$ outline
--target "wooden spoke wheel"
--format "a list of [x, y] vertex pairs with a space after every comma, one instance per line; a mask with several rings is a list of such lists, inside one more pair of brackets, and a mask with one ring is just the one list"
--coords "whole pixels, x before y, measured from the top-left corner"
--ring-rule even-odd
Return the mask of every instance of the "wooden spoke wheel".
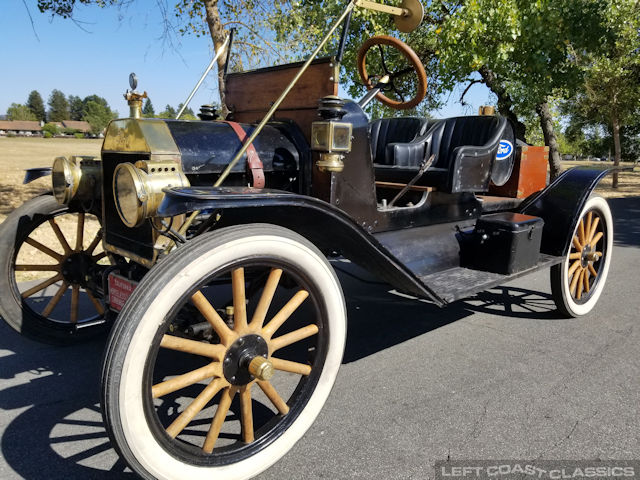
[[568, 254], [563, 262], [551, 268], [551, 282], [553, 298], [559, 310], [565, 315], [574, 317], [586, 314], [593, 309], [604, 287], [609, 267], [613, 242], [613, 228], [611, 212], [606, 201], [602, 197], [591, 196], [582, 211], [574, 232]]
[[32, 199], [11, 213], [0, 228], [0, 262], [3, 272], [0, 282], [0, 315], [16, 330], [34, 339], [51, 343], [66, 343], [80, 340], [104, 330], [102, 319], [105, 313], [103, 303], [90, 291], [89, 282], [101, 263], [109, 262], [101, 246], [102, 230], [95, 216], [83, 213], [73, 213], [65, 206], [60, 205], [53, 197], [47, 195]]
[[169, 260], [157, 265], [140, 283], [116, 321], [107, 348], [103, 373], [102, 399], [105, 422], [111, 438], [122, 457], [142, 478], [243, 479], [258, 474], [283, 456], [308, 429], [325, 402], [336, 377], [344, 349], [346, 314], [341, 288], [331, 266], [311, 243], [289, 230], [269, 225], [252, 225], [225, 229], [200, 236], [174, 252]]

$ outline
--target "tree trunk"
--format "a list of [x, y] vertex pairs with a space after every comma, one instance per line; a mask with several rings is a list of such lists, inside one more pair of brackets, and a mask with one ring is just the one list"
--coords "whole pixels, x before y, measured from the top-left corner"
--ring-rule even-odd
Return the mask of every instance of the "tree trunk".
[[[614, 142], [614, 166], [620, 166], [621, 156], [620, 129], [620, 125], [618, 116], [615, 108], [612, 113], [613, 138]], [[618, 184], [619, 176], [617, 171], [614, 171], [613, 175], [612, 184], [612, 189], [618, 189]]]
[[498, 80], [494, 72], [487, 67], [483, 65], [478, 71], [483, 79], [483, 83], [498, 97], [498, 110], [500, 114], [512, 121], [515, 127], [516, 138], [526, 140], [526, 127], [517, 117], [513, 111], [513, 101], [502, 84]]
[[562, 172], [561, 162], [557, 140], [554, 130], [552, 117], [548, 102], [544, 101], [536, 106], [536, 111], [540, 118], [540, 123], [545, 142], [545, 145], [549, 147], [550, 180], [554, 180]]
[[[217, 52], [223, 44], [228, 34], [223, 27], [218, 6], [218, 0], [204, 0], [204, 4], [206, 13], [206, 20], [213, 42], [215, 52]], [[226, 55], [222, 54], [217, 61], [218, 71], [218, 83], [222, 116], [225, 117], [229, 112], [226, 104], [225, 93], [225, 85], [224, 72]]]

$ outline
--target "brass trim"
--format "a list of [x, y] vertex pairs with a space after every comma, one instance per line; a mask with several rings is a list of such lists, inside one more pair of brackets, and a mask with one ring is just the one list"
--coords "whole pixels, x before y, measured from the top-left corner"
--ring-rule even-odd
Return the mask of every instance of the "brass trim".
[[159, 154], [167, 154], [180, 156], [180, 152], [165, 121], [153, 119], [140, 119], [131, 118], [115, 120], [109, 124], [101, 152], [129, 152]]

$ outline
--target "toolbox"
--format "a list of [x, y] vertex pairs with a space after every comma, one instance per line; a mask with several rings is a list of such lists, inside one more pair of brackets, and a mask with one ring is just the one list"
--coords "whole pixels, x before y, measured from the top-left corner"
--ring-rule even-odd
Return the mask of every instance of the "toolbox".
[[542, 218], [511, 212], [503, 212], [483, 216], [479, 218], [473, 231], [469, 234], [464, 235], [462, 254], [463, 265], [469, 268], [503, 274], [510, 274], [525, 270], [536, 265], [538, 261], [544, 222]]

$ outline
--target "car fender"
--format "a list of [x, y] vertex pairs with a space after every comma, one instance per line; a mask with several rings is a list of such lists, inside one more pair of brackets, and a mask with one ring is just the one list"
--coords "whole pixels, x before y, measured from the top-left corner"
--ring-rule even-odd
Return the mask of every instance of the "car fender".
[[540, 217], [544, 220], [541, 253], [557, 256], [564, 256], [568, 253], [572, 239], [573, 233], [580, 218], [580, 214], [587, 200], [602, 178], [614, 170], [628, 170], [624, 168], [615, 168], [600, 170], [577, 167], [564, 172], [544, 189], [528, 197], [520, 206], [519, 213]]
[[343, 211], [319, 199], [277, 190], [236, 187], [193, 187], [165, 189], [166, 194], [158, 210], [158, 216], [170, 217], [196, 211], [216, 216], [215, 228], [242, 224], [263, 223], [278, 225], [293, 230], [311, 241], [326, 254], [338, 252], [350, 260], [390, 283], [399, 290], [428, 299], [441, 306], [447, 303], [421, 281], [401, 262], [396, 258], [369, 233], [355, 222]]
[[52, 167], [39, 167], [35, 168], [25, 169], [25, 176], [22, 184], [27, 184], [39, 178], [46, 176], [51, 175], [52, 171]]

